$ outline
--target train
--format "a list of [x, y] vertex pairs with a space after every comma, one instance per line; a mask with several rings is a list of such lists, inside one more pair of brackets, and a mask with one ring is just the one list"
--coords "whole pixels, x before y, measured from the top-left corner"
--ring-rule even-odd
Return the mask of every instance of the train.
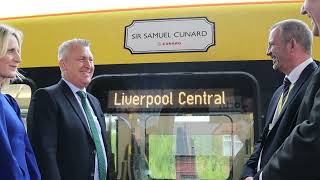
[[[12, 95], [17, 99], [25, 119], [32, 94], [36, 89], [48, 86], [58, 82], [61, 78], [57, 55], [58, 46], [65, 40], [76, 38], [82, 38], [90, 41], [95, 63], [95, 75], [87, 90], [99, 99], [105, 116], [110, 145], [114, 159], [110, 163], [114, 179], [128, 180], [159, 179], [197, 179], [224, 180], [239, 179], [243, 165], [249, 157], [264, 125], [264, 115], [273, 92], [281, 83], [284, 75], [272, 69], [272, 62], [266, 54], [269, 30], [272, 25], [280, 20], [296, 18], [308, 22], [306, 18], [300, 15], [301, 0], [285, 0], [281, 1], [240, 1], [235, 2], [140, 8], [103, 10], [53, 14], [6, 18], [0, 18], [0, 23], [8, 24], [22, 30], [24, 34], [21, 71], [25, 79], [14, 82], [3, 91]], [[315, 40], [313, 48], [319, 49], [320, 43]], [[320, 52], [314, 51], [314, 58], [318, 57]]]

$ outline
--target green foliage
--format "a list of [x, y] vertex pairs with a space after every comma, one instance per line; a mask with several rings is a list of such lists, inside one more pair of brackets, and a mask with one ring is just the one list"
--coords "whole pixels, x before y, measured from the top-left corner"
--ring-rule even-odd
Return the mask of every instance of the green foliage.
[[175, 136], [169, 135], [150, 135], [149, 137], [149, 141], [150, 145], [149, 152], [150, 156], [149, 165], [151, 176], [152, 177], [158, 179], [168, 178], [169, 179], [175, 179], [176, 174], [175, 173], [175, 145], [174, 147], [175, 141]]
[[203, 156], [199, 155], [201, 156], [197, 156], [196, 160], [197, 162], [197, 172], [199, 179], [209, 179], [226, 180], [229, 175], [229, 169], [230, 169], [228, 165], [229, 163], [229, 159], [220, 155]]
[[[197, 174], [199, 179], [208, 179], [225, 180], [229, 176], [230, 168], [229, 157], [222, 155], [222, 136], [200, 135], [202, 136], [193, 136], [194, 147], [196, 147], [195, 151], [196, 157], [196, 166]], [[150, 135], [149, 138], [149, 165], [151, 177], [158, 179], [176, 179], [175, 159], [176, 146], [176, 140], [175, 136], [171, 135]], [[212, 146], [208, 146], [209, 143]]]
[[[117, 156], [116, 146], [117, 148], [116, 143], [116, 132], [117, 131], [113, 130], [111, 132], [111, 151], [114, 155], [114, 160], [116, 162], [114, 162], [116, 166]], [[117, 169], [117, 166], [116, 167]]]
[[[202, 136], [193, 136], [193, 140], [195, 147], [196, 147], [208, 150], [206, 152], [206, 154], [203, 150], [196, 152], [197, 156], [196, 157], [196, 162], [197, 174], [200, 179], [213, 179], [222, 180], [226, 179], [229, 175], [230, 168], [229, 161], [229, 157], [223, 156], [222, 153], [222, 136], [200, 135]], [[213, 144], [212, 145], [211, 147], [206, 146], [209, 144]]]

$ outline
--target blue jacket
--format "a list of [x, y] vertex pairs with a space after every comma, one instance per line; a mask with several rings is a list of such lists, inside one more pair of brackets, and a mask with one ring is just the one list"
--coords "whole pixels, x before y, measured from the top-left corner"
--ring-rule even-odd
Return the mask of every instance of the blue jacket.
[[41, 179], [39, 171], [34, 154], [26, 133], [23, 122], [20, 115], [20, 110], [15, 100], [11, 96], [2, 94], [0, 92], [0, 179], [9, 180], [39, 180]]

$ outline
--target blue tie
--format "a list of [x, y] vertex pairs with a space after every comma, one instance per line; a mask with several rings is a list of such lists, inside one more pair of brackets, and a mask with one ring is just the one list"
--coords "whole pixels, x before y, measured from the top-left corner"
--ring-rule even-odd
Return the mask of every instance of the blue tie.
[[97, 129], [94, 122], [94, 119], [89, 107], [90, 106], [88, 101], [86, 92], [82, 91], [78, 91], [77, 93], [78, 95], [81, 99], [81, 103], [82, 105], [87, 118], [88, 122], [91, 132], [96, 148], [98, 164], [99, 178], [99, 180], [106, 180], [106, 168], [103, 149], [102, 144], [100, 141]]

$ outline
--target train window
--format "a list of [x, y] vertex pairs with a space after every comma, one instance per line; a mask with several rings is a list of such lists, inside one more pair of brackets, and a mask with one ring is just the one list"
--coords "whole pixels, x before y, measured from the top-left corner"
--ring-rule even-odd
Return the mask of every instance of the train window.
[[31, 97], [32, 91], [30, 86], [26, 84], [11, 84], [3, 87], [1, 91], [2, 91], [2, 93], [11, 95], [17, 102], [20, 108], [21, 112], [21, 116], [23, 120], [25, 125], [26, 125], [26, 118], [30, 101]]
[[106, 117], [107, 129], [110, 135], [111, 148], [115, 158], [115, 174], [119, 179], [127, 178], [136, 180], [149, 179], [238, 179], [243, 165], [252, 152], [254, 140], [258, 134], [258, 107], [259, 96], [257, 83], [249, 74], [237, 72], [228, 73], [174, 73], [162, 74], [106, 75], [95, 78], [88, 89], [92, 93], [99, 99]]

